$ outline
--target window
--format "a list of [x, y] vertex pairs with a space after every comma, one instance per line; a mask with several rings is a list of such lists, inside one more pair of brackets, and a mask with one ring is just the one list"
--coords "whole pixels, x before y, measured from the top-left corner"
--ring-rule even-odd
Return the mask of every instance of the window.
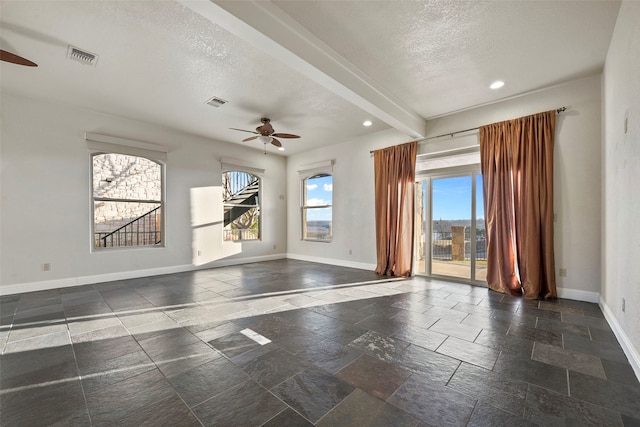
[[223, 196], [224, 218], [223, 241], [236, 241], [259, 240], [261, 236], [260, 217], [261, 212], [260, 205], [260, 191], [261, 181], [260, 177], [247, 172], [234, 170], [223, 173]]
[[162, 218], [163, 214], [163, 174], [164, 165], [159, 162], [142, 157], [113, 153], [92, 154], [93, 232], [93, 242], [94, 248], [157, 246], [163, 246]]
[[333, 177], [329, 174], [317, 174], [303, 180], [303, 200], [302, 217], [303, 239], [307, 240], [324, 241], [332, 241], [332, 203]]

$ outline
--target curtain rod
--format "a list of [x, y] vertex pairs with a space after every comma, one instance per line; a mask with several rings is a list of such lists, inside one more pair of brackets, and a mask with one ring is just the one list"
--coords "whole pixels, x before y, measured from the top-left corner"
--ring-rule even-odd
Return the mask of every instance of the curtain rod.
[[[463, 130], [452, 132], [447, 133], [435, 136], [427, 137], [423, 138], [415, 139], [409, 142], [411, 142], [415, 141], [419, 142], [428, 140], [438, 138], [445, 136], [452, 136], [456, 134], [467, 132], [480, 129], [478, 128], [480, 127], [473, 127], [475, 128], [471, 128]], [[556, 109], [556, 113], [559, 114], [565, 111], [566, 111], [567, 107], [561, 107]], [[371, 150], [369, 154], [373, 154], [375, 150]]]

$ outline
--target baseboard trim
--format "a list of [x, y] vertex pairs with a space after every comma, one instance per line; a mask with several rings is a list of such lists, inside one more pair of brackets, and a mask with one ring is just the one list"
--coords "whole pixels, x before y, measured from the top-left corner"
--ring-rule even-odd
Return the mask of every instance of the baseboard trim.
[[373, 271], [376, 269], [377, 265], [375, 264], [364, 263], [327, 258], [318, 257], [296, 254], [287, 253], [287, 258], [292, 259], [304, 261], [313, 262], [332, 265]]
[[275, 254], [271, 255], [250, 257], [233, 259], [225, 259], [211, 262], [206, 264], [195, 266], [191, 264], [120, 272], [102, 274], [35, 282], [31, 282], [7, 285], [0, 286], [0, 296], [55, 289], [86, 285], [92, 284], [154, 276], [221, 267], [243, 264], [254, 262], [267, 261], [287, 258], [285, 254]]
[[609, 324], [629, 361], [639, 381], [640, 381], [640, 353], [638, 350], [633, 344], [631, 340], [623, 329], [612, 311], [603, 298], [600, 298], [599, 305], [606, 319]]
[[137, 278], [148, 276], [154, 276], [188, 271], [190, 265], [181, 265], [179, 266], [165, 267], [149, 269], [119, 272], [87, 276], [83, 276], [68, 278], [34, 282], [30, 282], [0, 286], [0, 296], [15, 294], [40, 291], [86, 285], [89, 284], [99, 283]]
[[561, 288], [557, 288], [558, 297], [564, 299], [568, 299], [598, 304], [600, 300], [600, 295], [598, 292], [586, 291], [575, 289]]

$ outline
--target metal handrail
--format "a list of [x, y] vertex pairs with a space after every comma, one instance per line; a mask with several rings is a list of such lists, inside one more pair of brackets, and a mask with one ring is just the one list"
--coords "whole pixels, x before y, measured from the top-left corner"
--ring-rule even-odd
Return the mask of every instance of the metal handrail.
[[[113, 236], [118, 235], [119, 237], [122, 232], [125, 236], [124, 241], [124, 245], [120, 244], [121, 240], [118, 236], [118, 244], [114, 246], [135, 246], [132, 244], [128, 245], [127, 234], [129, 233], [136, 236], [136, 242], [138, 245], [140, 241], [139, 236], [143, 234], [148, 236], [143, 238], [143, 245], [150, 241], [154, 244], [158, 244], [162, 241], [158, 236], [161, 231], [157, 228], [157, 221], [154, 221], [154, 229], [150, 231], [144, 230], [140, 231], [138, 226], [138, 230], [130, 232], [126, 231], [127, 227], [132, 227], [133, 225], [142, 221], [146, 224], [146, 218], [150, 217], [158, 211], [163, 206], [159, 206], [136, 218], [99, 238], [102, 243], [99, 247], [107, 247], [107, 239], [111, 238], [111, 245], [113, 248]], [[104, 233], [97, 232], [98, 237], [99, 236]], [[148, 238], [154, 236], [153, 240]]]

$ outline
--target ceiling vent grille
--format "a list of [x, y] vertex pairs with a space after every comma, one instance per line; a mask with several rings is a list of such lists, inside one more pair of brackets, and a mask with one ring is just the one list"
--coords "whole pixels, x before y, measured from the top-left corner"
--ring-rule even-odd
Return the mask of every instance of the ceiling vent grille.
[[206, 101], [206, 104], [217, 108], [227, 103], [228, 101], [222, 99], [214, 96], [215, 97], [213, 97]]
[[86, 65], [95, 66], [98, 60], [98, 55], [89, 52], [78, 48], [73, 46], [69, 46], [68, 51], [68, 58]]

